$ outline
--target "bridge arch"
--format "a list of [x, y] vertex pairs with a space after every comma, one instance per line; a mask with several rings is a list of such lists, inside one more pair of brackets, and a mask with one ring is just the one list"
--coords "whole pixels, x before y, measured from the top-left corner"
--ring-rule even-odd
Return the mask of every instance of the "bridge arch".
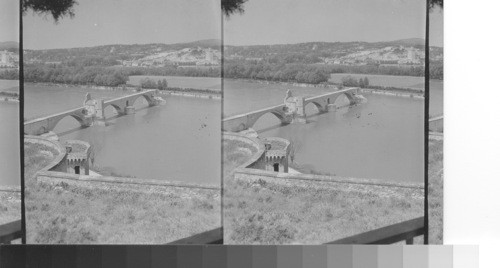
[[127, 106], [133, 106], [136, 102], [137, 100], [141, 98], [141, 97], [147, 101], [148, 105], [148, 106], [152, 106], [154, 102], [153, 103], [153, 98], [149, 93], [146, 93], [135, 96], [135, 97], [128, 100], [127, 101]]
[[252, 117], [247, 123], [247, 128], [249, 128], [253, 127], [258, 120], [265, 115], [270, 114], [274, 115], [275, 117], [279, 119], [279, 120], [282, 124], [287, 123], [285, 119], [284, 112], [274, 110], [272, 111], [268, 111], [252, 116]]
[[104, 114], [107, 107], [111, 107], [115, 110], [117, 114], [123, 114], [124, 112], [124, 106], [123, 108], [116, 104], [112, 103], [109, 104], [104, 106], [103, 108], [103, 112]]
[[44, 132], [51, 131], [53, 131], [58, 124], [64, 119], [68, 117], [74, 118], [80, 125], [82, 127], [86, 127], [87, 125], [84, 118], [82, 116], [75, 114], [68, 114], [55, 118], [57, 119], [54, 119], [49, 123], [48, 128], [44, 129]]
[[[310, 104], [314, 104], [314, 105], [317, 109], [319, 113], [324, 112], [326, 110], [325, 107], [328, 103], [328, 102], [324, 104], [323, 104], [319, 101], [312, 101], [308, 102], [305, 106], [304, 109], [306, 109], [306, 107]], [[323, 102], [325, 102], [324, 100]], [[329, 98], [328, 99], [329, 101]]]
[[356, 101], [354, 96], [353, 93], [349, 92], [344, 92], [340, 94], [339, 94], [334, 97], [333, 98], [333, 102], [330, 103], [332, 104], [336, 103], [336, 102], [341, 96], [345, 96], [348, 100], [349, 101], [349, 105], [353, 105], [356, 104]]

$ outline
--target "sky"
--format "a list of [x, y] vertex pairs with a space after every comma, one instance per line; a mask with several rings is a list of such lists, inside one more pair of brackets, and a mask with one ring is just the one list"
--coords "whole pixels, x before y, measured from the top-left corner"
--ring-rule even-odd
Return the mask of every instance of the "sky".
[[13, 41], [19, 42], [19, 0], [0, 0], [0, 42]]
[[429, 28], [430, 26], [429, 35], [429, 40], [430, 46], [438, 46], [443, 47], [444, 39], [444, 30], [443, 32], [444, 24], [444, 12], [443, 10], [439, 8], [435, 8], [430, 14], [429, 19]]
[[[249, 0], [244, 6], [245, 10], [244, 14], [236, 14], [224, 19], [224, 43], [231, 45], [253, 45], [295, 43], [319, 41], [333, 42], [360, 41], [376, 42], [410, 38], [424, 38], [425, 12], [425, 0]], [[35, 15], [30, 12], [23, 17], [24, 29], [24, 47], [28, 49], [41, 49], [83, 47], [111, 44], [179, 43], [207, 39], [220, 39], [221, 23], [219, 0], [77, 0], [78, 4], [75, 8], [76, 17], [72, 18], [64, 18], [56, 24], [50, 16]], [[431, 27], [430, 36], [431, 45], [443, 46], [443, 14], [439, 9], [432, 12], [430, 18]], [[18, 2], [15, 0], [1, 0], [2, 6]], [[2, 23], [14, 14], [9, 12], [9, 16], [1, 16]], [[4, 22], [1, 27], [7, 27]]]
[[219, 0], [77, 0], [78, 4], [75, 8], [75, 15], [72, 19], [68, 17], [61, 20], [56, 24], [51, 16], [35, 15], [31, 12], [23, 16], [24, 38], [24, 49], [40, 49], [86, 47], [111, 44], [181, 43], [207, 39], [221, 39], [221, 20]]
[[[425, 38], [425, 0], [289, 0], [249, 0], [244, 6], [245, 11], [242, 15], [236, 14], [224, 20], [224, 43], [228, 45], [250, 45], [298, 43], [320, 41], [330, 42], [365, 41], [369, 42], [386, 41], [410, 38]], [[439, 41], [435, 38], [435, 45], [439, 45]], [[439, 20], [439, 14], [435, 16], [435, 20]]]

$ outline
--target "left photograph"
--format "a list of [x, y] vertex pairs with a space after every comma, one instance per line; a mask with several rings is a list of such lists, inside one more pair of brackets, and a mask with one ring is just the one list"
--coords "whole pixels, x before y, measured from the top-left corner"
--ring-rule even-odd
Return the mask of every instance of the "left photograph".
[[19, 146], [20, 142], [19, 125], [19, 24], [19, 3], [15, 0], [9, 0], [5, 1], [0, 1], [0, 121], [1, 125], [0, 130], [0, 236], [0, 244], [20, 243], [22, 234], [21, 231], [21, 208], [20, 151]]
[[103, 1], [86, 0], [82, 1], [65, 1], [66, 5], [56, 4], [52, 11], [33, 6], [23, 6], [24, 104], [24, 162], [26, 235], [27, 243], [60, 244], [207, 244], [222, 243], [221, 222], [221, 51], [220, 2], [216, 0], [185, 1], [181, 0]]

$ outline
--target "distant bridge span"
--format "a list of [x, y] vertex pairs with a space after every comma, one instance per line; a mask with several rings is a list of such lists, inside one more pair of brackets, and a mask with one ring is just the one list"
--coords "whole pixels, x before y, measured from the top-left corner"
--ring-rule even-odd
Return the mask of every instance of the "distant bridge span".
[[119, 115], [127, 114], [126, 107], [132, 107], [136, 101], [138, 99], [142, 97], [147, 101], [149, 106], [154, 106], [158, 104], [156, 101], [155, 97], [157, 97], [157, 90], [146, 90], [144, 91], [124, 96], [109, 100], [103, 101], [102, 108], [102, 112], [103, 112], [102, 116], [104, 119], [104, 111], [106, 107], [111, 106], [116, 110]]
[[330, 107], [334, 104], [338, 97], [343, 95], [347, 97], [349, 101], [349, 105], [353, 105], [359, 102], [359, 88], [347, 88], [341, 90], [307, 98], [292, 97], [290, 93], [285, 99], [284, 104], [274, 106], [246, 113], [233, 116], [223, 119], [222, 127], [224, 131], [237, 132], [252, 128], [259, 118], [268, 113], [272, 114], [279, 119], [282, 124], [288, 124], [297, 121], [305, 120], [306, 116], [305, 107], [310, 103], [314, 104], [320, 113], [328, 112]]
[[43, 117], [28, 121], [24, 123], [24, 134], [29, 135], [40, 135], [52, 131], [61, 120], [69, 116], [74, 118], [80, 123], [81, 127], [88, 127], [92, 125], [95, 118], [105, 120], [104, 111], [106, 107], [111, 106], [116, 110], [119, 115], [131, 114], [135, 111], [133, 106], [136, 100], [142, 97], [147, 101], [149, 106], [156, 106], [162, 101], [160, 97], [157, 96], [158, 90], [147, 90], [136, 93], [109, 100], [99, 100], [91, 99], [88, 93], [84, 102], [84, 106], [58, 113]]

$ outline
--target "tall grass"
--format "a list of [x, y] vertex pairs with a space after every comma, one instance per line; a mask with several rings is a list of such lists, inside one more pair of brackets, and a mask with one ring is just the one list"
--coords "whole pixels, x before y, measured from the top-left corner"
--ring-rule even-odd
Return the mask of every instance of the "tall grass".
[[253, 147], [243, 142], [238, 141], [234, 140], [223, 140], [222, 146], [223, 146], [222, 162], [223, 164], [223, 178], [230, 176], [231, 172], [237, 167], [241, 165], [247, 161], [258, 151]]
[[224, 240], [230, 244], [320, 244], [414, 218], [423, 216], [423, 190], [326, 182], [296, 181], [237, 174], [224, 182]]
[[16, 192], [0, 191], [0, 225], [21, 219], [21, 192]]
[[429, 196], [428, 194], [429, 201], [429, 244], [443, 244], [443, 170], [443, 141], [429, 140]]

